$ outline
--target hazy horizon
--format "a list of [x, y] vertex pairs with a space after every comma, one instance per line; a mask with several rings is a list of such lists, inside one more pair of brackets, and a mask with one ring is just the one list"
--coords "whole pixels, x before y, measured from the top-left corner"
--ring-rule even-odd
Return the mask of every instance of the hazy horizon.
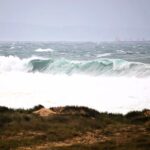
[[60, 0], [43, 0], [45, 1], [37, 0], [0, 0], [0, 41], [80, 41], [90, 41], [94, 42], [107, 41], [133, 41], [150, 40], [150, 10], [149, 8], [150, 4], [150, 0], [84, 0]]

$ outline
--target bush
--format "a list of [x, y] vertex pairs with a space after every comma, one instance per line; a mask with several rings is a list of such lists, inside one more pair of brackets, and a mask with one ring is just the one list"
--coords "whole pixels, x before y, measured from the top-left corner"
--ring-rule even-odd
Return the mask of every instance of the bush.
[[143, 117], [145, 115], [140, 111], [132, 111], [130, 112], [125, 115], [127, 117], [125, 118], [132, 119], [139, 117]]
[[44, 106], [42, 105], [38, 105], [34, 107], [33, 107], [32, 111], [36, 111], [42, 108], [44, 108]]
[[125, 117], [131, 121], [133, 123], [143, 123], [149, 121], [150, 121], [150, 117], [149, 116], [145, 116], [143, 112], [139, 111], [131, 111], [133, 112], [129, 112], [128, 115], [127, 113]]
[[11, 122], [12, 120], [10, 116], [5, 114], [0, 114], [0, 124], [1, 128], [4, 124]]
[[101, 114], [97, 111], [93, 109], [87, 107], [83, 107], [82, 105], [82, 107], [74, 106], [67, 106], [63, 108], [62, 113], [71, 114], [76, 114], [88, 117], [99, 117], [100, 115]]
[[8, 112], [12, 112], [13, 110], [14, 109], [9, 109], [9, 108], [4, 106], [0, 106], [0, 113]]

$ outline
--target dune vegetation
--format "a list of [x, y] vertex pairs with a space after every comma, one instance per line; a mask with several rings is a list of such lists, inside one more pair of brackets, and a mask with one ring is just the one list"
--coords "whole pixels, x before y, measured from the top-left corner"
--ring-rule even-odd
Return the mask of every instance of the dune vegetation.
[[0, 150], [65, 150], [149, 150], [150, 144], [150, 110], [136, 111], [129, 112], [125, 115], [119, 114], [114, 114], [105, 112], [101, 113], [95, 110], [85, 107], [68, 106], [64, 107], [55, 107], [48, 109], [44, 108], [41, 104], [31, 109], [26, 110], [22, 109], [13, 109], [5, 107], [0, 106]]

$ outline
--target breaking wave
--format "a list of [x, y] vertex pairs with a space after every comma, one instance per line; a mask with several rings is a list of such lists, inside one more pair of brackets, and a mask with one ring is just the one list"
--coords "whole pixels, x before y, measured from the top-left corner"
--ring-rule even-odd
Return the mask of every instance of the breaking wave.
[[61, 59], [57, 59], [37, 57], [33, 57], [25, 59], [21, 59], [17, 57], [11, 56], [8, 57], [0, 56], [0, 68], [1, 72], [17, 71], [26, 72], [39, 72], [53, 74], [65, 74], [69, 75], [76, 74], [86, 74], [95, 76], [104, 75], [108, 75], [123, 76], [136, 76], [141, 77], [150, 75], [150, 65], [148, 64], [141, 63], [137, 62], [131, 62], [121, 59], [99, 59], [88, 61], [74, 61], [62, 58]]
[[[96, 109], [100, 111], [117, 112], [125, 113], [134, 109], [139, 110], [150, 107], [150, 102], [149, 104], [150, 96], [149, 92], [150, 90], [150, 78], [137, 78], [137, 76], [145, 76], [150, 74], [150, 65], [141, 63], [130, 62], [120, 59], [99, 59], [88, 61], [73, 61], [65, 59], [57, 59], [37, 57], [33, 57], [24, 59], [20, 59], [19, 57], [9, 56], [10, 57], [0, 56], [0, 105], [16, 108], [27, 108], [35, 106], [33, 105], [41, 104], [47, 107], [54, 106], [77, 105], [87, 106]], [[128, 75], [133, 75], [133, 77], [128, 77]], [[116, 77], [116, 75], [120, 75], [121, 77]], [[104, 76], [106, 75], [110, 77]]]

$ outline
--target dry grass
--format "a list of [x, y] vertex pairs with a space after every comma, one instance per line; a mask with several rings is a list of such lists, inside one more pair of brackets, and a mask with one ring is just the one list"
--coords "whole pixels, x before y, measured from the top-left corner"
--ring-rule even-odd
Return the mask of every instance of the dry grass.
[[[150, 146], [150, 117], [148, 111], [150, 110], [137, 111], [131, 112], [126, 115], [119, 114], [99, 113], [98, 111], [85, 107], [71, 107], [67, 106], [67, 107], [52, 108], [48, 110], [39, 105], [29, 110], [18, 109], [18, 110], [9, 109], [5, 107], [0, 107], [0, 150], [13, 150], [17, 149], [24, 150], [28, 149], [39, 150], [86, 150], [94, 150], [98, 149], [103, 150], [111, 149], [124, 150], [126, 149], [131, 150], [147, 150]], [[41, 110], [44, 111], [44, 118], [41, 114]], [[35, 113], [32, 112], [39, 112]]]

